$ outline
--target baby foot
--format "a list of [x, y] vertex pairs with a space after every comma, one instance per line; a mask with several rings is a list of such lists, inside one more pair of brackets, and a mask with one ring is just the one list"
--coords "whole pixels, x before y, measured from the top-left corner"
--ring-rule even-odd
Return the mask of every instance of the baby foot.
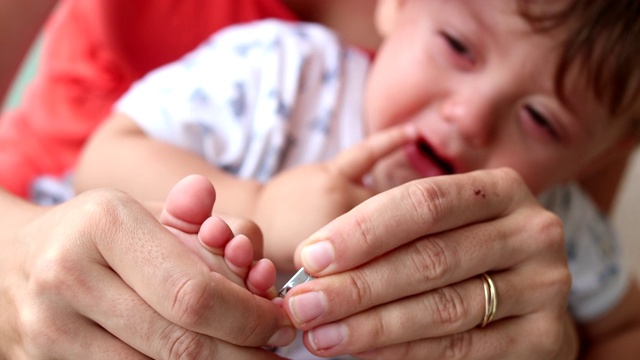
[[161, 223], [208, 265], [210, 270], [221, 274], [239, 285], [244, 286], [254, 294], [272, 299], [276, 294], [274, 286], [275, 280], [275, 267], [269, 259], [261, 259], [254, 263], [254, 255], [253, 246], [249, 238], [241, 234], [235, 235], [226, 222], [219, 217], [210, 215], [216, 196], [214, 187], [205, 177], [198, 175], [191, 175], [178, 182], [169, 192], [160, 217]]

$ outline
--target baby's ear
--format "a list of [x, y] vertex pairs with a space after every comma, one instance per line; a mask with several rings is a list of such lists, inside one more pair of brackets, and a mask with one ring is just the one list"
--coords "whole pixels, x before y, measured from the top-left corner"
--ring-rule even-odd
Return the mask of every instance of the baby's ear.
[[376, 27], [378, 31], [382, 37], [386, 37], [394, 27], [398, 17], [401, 7], [404, 6], [405, 0], [378, 0], [375, 17], [375, 21]]

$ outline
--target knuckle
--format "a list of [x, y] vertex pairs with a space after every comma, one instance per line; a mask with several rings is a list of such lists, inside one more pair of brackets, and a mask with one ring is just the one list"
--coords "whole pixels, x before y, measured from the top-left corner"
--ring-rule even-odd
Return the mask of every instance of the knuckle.
[[557, 313], [563, 314], [566, 309], [566, 304], [568, 300], [571, 288], [572, 278], [570, 271], [566, 268], [563, 272], [562, 270], [550, 272], [547, 282], [544, 286], [552, 293], [549, 298], [552, 299], [557, 299], [557, 301], [552, 303], [557, 305], [555, 309]]
[[[208, 280], [200, 279], [187, 279], [182, 277], [175, 280], [175, 284], [172, 288], [176, 289], [173, 303], [172, 304], [171, 313], [177, 318], [176, 323], [188, 329], [198, 329], [205, 320], [213, 316], [209, 312], [213, 311], [217, 313], [213, 317], [221, 316], [225, 309], [223, 306], [210, 306], [213, 304], [224, 304], [229, 302], [221, 298], [220, 292], [211, 290], [221, 288], [218, 283], [227, 281], [222, 275], [213, 272]], [[225, 339], [233, 339], [233, 343], [243, 345], [251, 345], [262, 339], [264, 330], [261, 326], [260, 315], [257, 305], [245, 308], [242, 315], [243, 319], [243, 327], [234, 327], [226, 329], [225, 334]]]
[[511, 209], [519, 208], [521, 204], [527, 202], [531, 204], [537, 204], [533, 195], [527, 191], [521, 191], [513, 192], [514, 189], [528, 189], [528, 187], [518, 172], [511, 168], [503, 167], [505, 168], [500, 168], [488, 170], [498, 175], [494, 178], [497, 183], [497, 188], [502, 189], [511, 190], [510, 196], [511, 200]]
[[443, 338], [444, 346], [444, 359], [466, 359], [470, 358], [471, 353], [472, 349], [472, 338], [470, 332], [463, 332], [448, 336]]
[[419, 241], [415, 241], [412, 245], [415, 251], [411, 251], [411, 259], [415, 268], [416, 273], [421, 275], [420, 283], [428, 283], [434, 280], [438, 280], [443, 278], [451, 267], [452, 258], [454, 257], [450, 248], [445, 248], [445, 243], [434, 238], [430, 238]]
[[90, 239], [97, 241], [114, 241], [119, 238], [114, 233], [126, 231], [126, 229], [131, 228], [131, 222], [138, 216], [131, 216], [131, 205], [141, 206], [129, 196], [121, 191], [108, 189], [101, 189], [87, 192], [81, 194], [78, 202], [79, 206], [77, 210], [73, 212], [75, 217], [74, 221], [66, 221], [66, 233], [57, 235], [68, 237], [72, 236], [73, 238], [71, 242], [76, 244], [84, 242]]
[[167, 359], [204, 359], [211, 358], [212, 353], [215, 353], [198, 334], [179, 327], [171, 327], [164, 335], [161, 342], [163, 345], [161, 357]]
[[490, 171], [494, 171], [498, 174], [497, 178], [504, 182], [509, 187], [516, 187], [518, 188], [526, 185], [525, 184], [524, 181], [518, 172], [511, 168], [507, 167], [498, 168]]
[[[394, 338], [397, 334], [394, 333], [397, 327], [397, 323], [389, 323], [389, 321], [397, 321], [397, 318], [391, 320], [386, 318], [377, 312], [367, 313], [366, 326], [362, 326], [362, 324], [357, 322], [346, 321], [347, 331], [348, 334], [358, 334], [355, 337], [349, 336], [345, 343], [349, 343], [349, 351], [357, 352], [371, 350], [372, 346], [380, 350], [386, 347], [395, 341]], [[386, 351], [382, 351], [384, 354]], [[382, 358], [387, 358], [383, 356]]]
[[42, 349], [46, 349], [51, 348], [56, 341], [61, 341], [60, 336], [55, 336], [60, 334], [49, 326], [49, 323], [44, 316], [36, 316], [36, 311], [31, 311], [28, 315], [23, 313], [18, 320], [18, 332], [26, 352], [33, 354], [40, 353]]
[[[545, 270], [544, 287], [548, 291], [562, 295], [561, 299], [567, 297], [571, 288], [572, 277], [566, 261], [566, 251], [563, 226], [561, 220], [555, 215], [545, 210], [543, 214], [530, 223], [532, 227], [531, 231], [538, 234], [536, 243], [538, 254], [548, 260], [552, 256], [559, 260], [555, 262], [555, 266], [547, 266]], [[547, 260], [546, 264], [550, 264]]]
[[357, 271], [353, 271], [347, 278], [350, 287], [346, 287], [354, 290], [350, 293], [352, 293], [354, 304], [370, 304], [372, 296], [372, 290], [369, 284], [366, 280], [366, 277], [361, 273]]
[[101, 189], [81, 194], [83, 197], [83, 211], [78, 213], [88, 217], [95, 218], [99, 220], [107, 219], [122, 222], [126, 220], [125, 216], [128, 205], [133, 203], [132, 198], [125, 193], [117, 190], [107, 189]]
[[379, 358], [380, 360], [389, 359], [424, 359], [424, 354], [422, 354], [421, 347], [417, 346], [417, 342], [407, 342], [409, 343], [404, 343], [394, 346], [393, 349], [392, 356], [383, 352]]
[[29, 290], [33, 292], [34, 296], [42, 299], [61, 298], [65, 298], [71, 294], [76, 294], [86, 286], [84, 278], [84, 272], [79, 264], [62, 248], [58, 247], [51, 250], [51, 252], [45, 256], [38, 259], [35, 263], [29, 279]]
[[420, 219], [427, 225], [435, 223], [443, 216], [444, 212], [446, 195], [434, 184], [428, 181], [414, 181], [407, 187], [408, 197], [415, 214], [423, 214], [424, 219]]
[[562, 345], [563, 334], [557, 331], [548, 331], [541, 335], [540, 342], [537, 347], [542, 352], [541, 357], [550, 359], [554, 357], [559, 351]]
[[150, 213], [146, 212], [141, 204], [129, 195], [119, 190], [105, 189], [99, 189], [91, 192], [81, 194], [83, 198], [81, 203], [81, 207], [78, 211], [74, 211], [74, 214], [82, 214], [81, 221], [74, 221], [78, 226], [76, 238], [85, 241], [80, 237], [87, 238], [91, 238], [97, 241], [117, 241], [119, 238], [118, 234], [132, 233], [141, 229], [135, 225], [140, 221], [141, 214], [146, 213], [151, 217]]
[[532, 221], [529, 223], [535, 233], [539, 234], [539, 239], [538, 243], [541, 249], [554, 251], [564, 249], [564, 230], [562, 220], [554, 214], [546, 210], [537, 215], [539, 216], [532, 217]]
[[261, 328], [258, 325], [256, 321], [249, 323], [245, 329], [246, 331], [242, 332], [237, 338], [237, 342], [240, 344], [251, 344], [252, 342], [251, 340], [257, 337], [257, 335], [261, 332]]
[[360, 239], [363, 243], [362, 249], [375, 249], [376, 245], [374, 239], [377, 238], [371, 225], [371, 224], [376, 223], [369, 218], [368, 218], [366, 214], [357, 214], [353, 219], [355, 226], [354, 230], [353, 228], [354, 237]]
[[[233, 340], [232, 342], [239, 345], [257, 345], [255, 342], [262, 343], [268, 339], [263, 339], [264, 337], [265, 329], [263, 328], [264, 324], [261, 324], [260, 317], [260, 313], [257, 308], [247, 308], [242, 317], [243, 326], [237, 334], [230, 334]], [[227, 333], [231, 333], [230, 329]]]
[[565, 333], [563, 325], [562, 316], [540, 316], [538, 319], [537, 329], [539, 329], [531, 339], [529, 352], [530, 350], [532, 354], [536, 354], [541, 358], [554, 358], [562, 347], [563, 343], [565, 340]]
[[469, 312], [469, 308], [465, 302], [464, 298], [460, 292], [452, 286], [436, 289], [433, 299], [433, 314], [438, 325], [443, 325], [449, 327], [454, 327], [461, 322], [466, 319]]
[[200, 322], [204, 313], [207, 309], [207, 305], [216, 301], [215, 296], [215, 292], [209, 291], [210, 287], [215, 288], [216, 277], [213, 275], [212, 280], [215, 284], [208, 284], [203, 281], [195, 279], [180, 277], [174, 280], [174, 286], [171, 287], [175, 290], [171, 310], [176, 317], [180, 324], [188, 328], [192, 328]]
[[77, 341], [77, 337], [73, 333], [73, 326], [69, 326], [69, 318], [62, 314], [60, 309], [54, 309], [48, 301], [32, 297], [26, 300], [26, 304], [22, 304], [19, 309], [16, 321], [16, 331], [12, 336], [22, 344], [24, 352], [32, 358], [52, 358], [61, 343], [73, 344]]

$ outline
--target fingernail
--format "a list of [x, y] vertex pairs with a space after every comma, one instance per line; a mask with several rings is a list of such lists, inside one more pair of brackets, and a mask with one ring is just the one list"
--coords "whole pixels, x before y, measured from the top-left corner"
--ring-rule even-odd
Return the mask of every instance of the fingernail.
[[268, 340], [267, 345], [269, 346], [276, 347], [285, 346], [291, 343], [295, 339], [296, 335], [296, 328], [286, 327], [280, 329]]
[[278, 291], [275, 287], [274, 285], [267, 290], [266, 295], [267, 299], [271, 299], [272, 300], [278, 297]]
[[324, 350], [332, 348], [341, 344], [345, 340], [347, 333], [347, 327], [340, 323], [335, 323], [321, 326], [309, 331], [308, 336], [309, 342], [314, 349], [315, 350]]
[[333, 246], [327, 241], [321, 241], [304, 247], [301, 252], [301, 259], [304, 267], [314, 273], [322, 271], [330, 265], [334, 260], [335, 256]]
[[294, 296], [289, 299], [289, 307], [295, 319], [300, 325], [304, 324], [321, 316], [326, 311], [327, 305], [327, 300], [324, 294], [317, 292], [309, 292]]

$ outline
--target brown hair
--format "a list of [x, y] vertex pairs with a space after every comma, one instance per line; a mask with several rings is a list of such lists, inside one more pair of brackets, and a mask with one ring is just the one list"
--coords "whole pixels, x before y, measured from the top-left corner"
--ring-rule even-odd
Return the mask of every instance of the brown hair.
[[535, 31], [551, 30], [560, 27], [566, 28], [567, 32], [562, 44], [562, 53], [558, 64], [556, 78], [556, 87], [561, 97], [564, 92], [567, 71], [572, 65], [578, 64], [586, 77], [587, 84], [592, 90], [597, 100], [604, 104], [612, 116], [626, 118], [636, 135], [640, 139], [640, 0], [575, 0], [567, 1], [547, 0], [519, 0], [520, 13], [532, 24]]

